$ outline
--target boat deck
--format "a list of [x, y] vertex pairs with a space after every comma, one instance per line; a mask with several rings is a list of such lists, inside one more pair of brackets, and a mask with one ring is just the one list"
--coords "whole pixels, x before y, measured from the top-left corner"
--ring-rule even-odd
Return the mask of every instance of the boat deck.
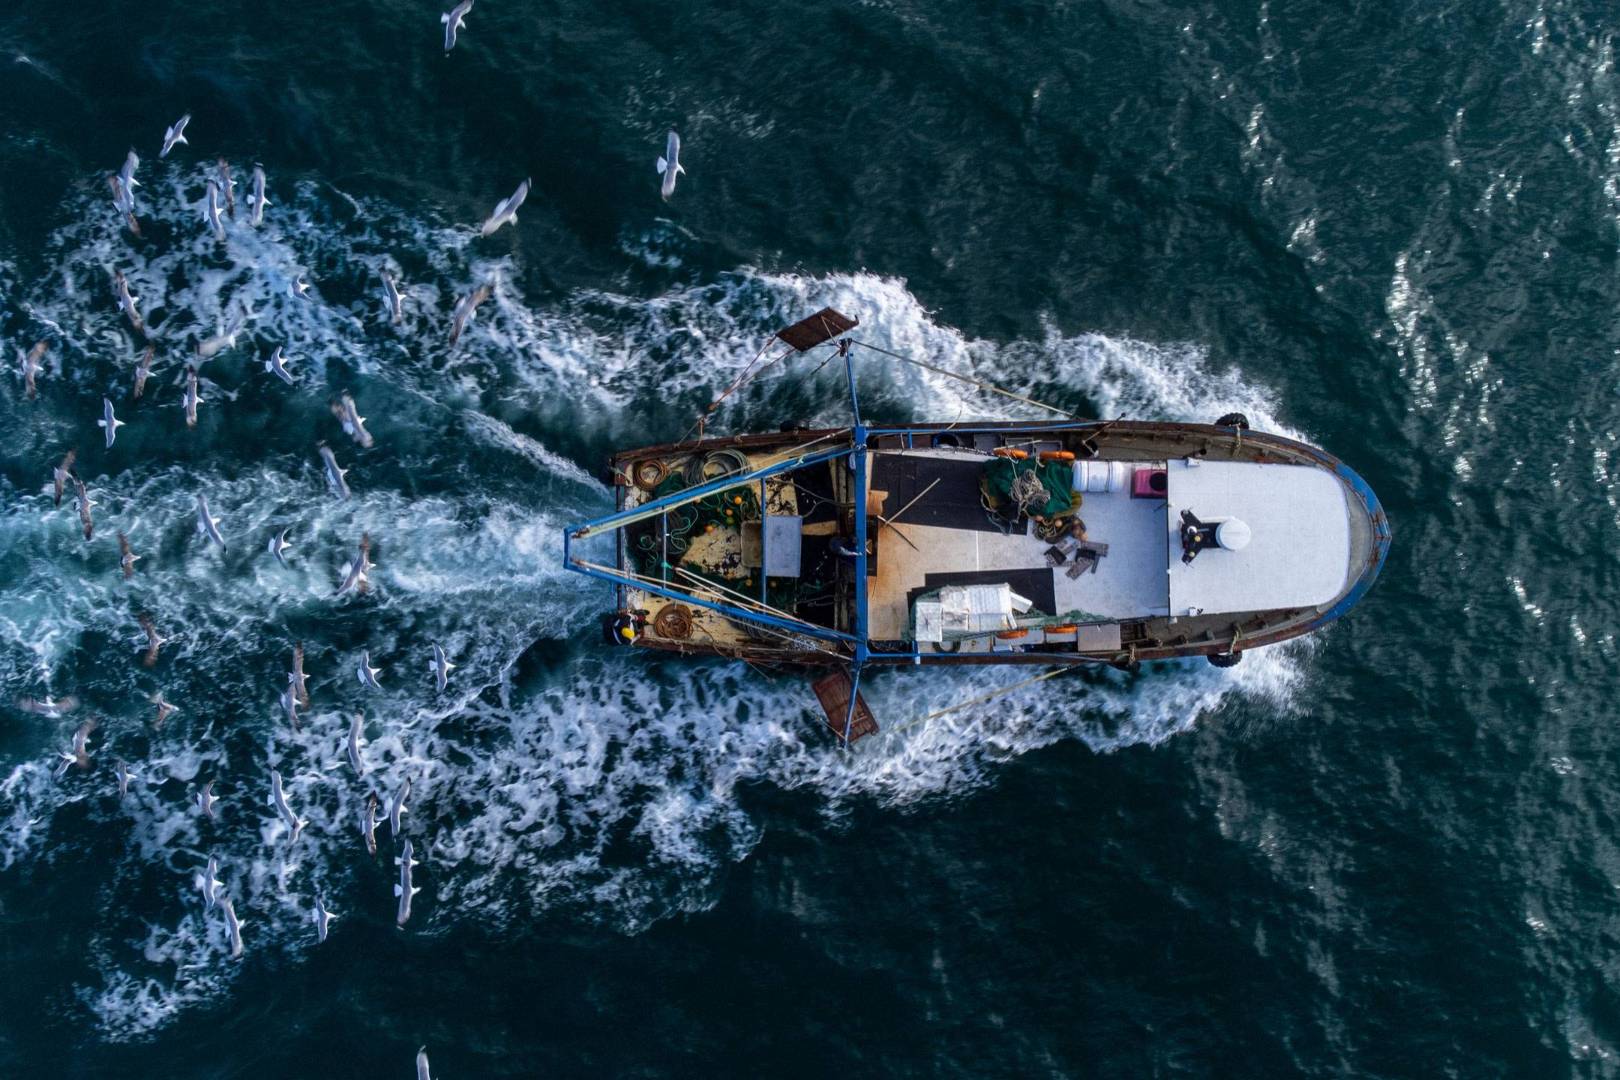
[[1093, 620], [1118, 619], [1168, 613], [1166, 502], [1161, 499], [1134, 499], [1126, 492], [1085, 494], [1079, 512], [1088, 527], [1088, 540], [1109, 545], [1094, 571], [1070, 578], [1067, 566], [1050, 566], [1045, 555], [1052, 544], [1034, 537], [1026, 524], [1021, 531], [1005, 536], [981, 506], [979, 483], [985, 456], [940, 448], [873, 454], [870, 511], [899, 519], [890, 527], [873, 520], [870, 533], [875, 539], [875, 573], [868, 578], [869, 634], [876, 640], [899, 640], [909, 635], [911, 603], [918, 593], [945, 585], [1006, 582], [1048, 615], [1083, 614]]

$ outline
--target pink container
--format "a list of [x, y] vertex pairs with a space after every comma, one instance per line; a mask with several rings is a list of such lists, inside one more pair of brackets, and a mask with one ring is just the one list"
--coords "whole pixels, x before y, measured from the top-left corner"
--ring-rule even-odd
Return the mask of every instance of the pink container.
[[1164, 499], [1167, 495], [1167, 470], [1160, 468], [1139, 468], [1134, 472], [1130, 496], [1137, 498]]

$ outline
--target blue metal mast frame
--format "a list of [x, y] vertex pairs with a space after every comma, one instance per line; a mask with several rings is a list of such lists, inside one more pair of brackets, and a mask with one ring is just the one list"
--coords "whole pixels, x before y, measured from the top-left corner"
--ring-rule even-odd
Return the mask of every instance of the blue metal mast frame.
[[701, 607], [726, 616], [816, 638], [858, 647], [860, 643], [854, 635], [808, 622], [744, 608], [728, 603], [709, 600], [634, 577], [619, 570], [609, 571], [582, 561], [573, 555], [573, 542], [619, 527], [619, 523], [632, 518], [641, 519], [652, 513], [714, 493], [765, 480], [780, 473], [849, 456], [853, 448], [840, 448], [794, 457], [741, 475], [725, 477], [575, 526], [564, 533], [564, 564], [566, 568], [590, 577]]
[[[871, 655], [868, 625], [868, 533], [867, 496], [870, 476], [869, 441], [872, 432], [862, 418], [852, 355], [852, 340], [846, 338], [837, 343], [838, 353], [844, 360], [854, 427], [849, 446], [798, 456], [738, 475], [724, 477], [597, 518], [564, 531], [564, 568], [607, 582], [701, 607], [732, 618], [833, 642], [849, 648], [851, 687], [841, 744], [849, 748], [863, 669]], [[623, 570], [623, 543], [618, 548], [621, 566], [611, 571], [574, 557], [574, 543], [683, 504], [707, 495], [758, 482], [760, 492], [762, 547], [765, 543], [766, 481], [774, 475], [847, 457], [852, 458], [853, 486], [854, 553], [851, 565], [854, 581], [850, 632], [703, 598], [634, 576]], [[762, 564], [760, 593], [762, 606], [768, 598], [768, 573]]]
[[850, 743], [862, 672], [869, 655], [867, 596], [867, 541], [867, 495], [869, 475], [868, 430], [862, 418], [849, 339], [839, 344], [845, 363], [853, 421], [852, 451], [855, 469], [852, 497], [855, 535], [853, 625], [855, 640], [850, 676], [851, 684], [844, 729], [841, 740], [843, 747], [847, 749]]

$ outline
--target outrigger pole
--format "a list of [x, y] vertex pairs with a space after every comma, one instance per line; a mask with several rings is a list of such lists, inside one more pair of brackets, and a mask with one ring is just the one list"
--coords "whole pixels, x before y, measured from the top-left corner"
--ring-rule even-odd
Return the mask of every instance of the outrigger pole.
[[855, 544], [854, 567], [854, 605], [853, 620], [855, 635], [854, 651], [850, 670], [851, 686], [841, 743], [843, 748], [848, 750], [858, 701], [862, 671], [868, 656], [867, 607], [867, 541], [868, 461], [867, 444], [868, 430], [861, 416], [857, 386], [851, 353], [851, 339], [845, 337], [837, 345], [845, 363], [853, 421], [852, 450], [854, 465], [854, 486], [853, 495]]

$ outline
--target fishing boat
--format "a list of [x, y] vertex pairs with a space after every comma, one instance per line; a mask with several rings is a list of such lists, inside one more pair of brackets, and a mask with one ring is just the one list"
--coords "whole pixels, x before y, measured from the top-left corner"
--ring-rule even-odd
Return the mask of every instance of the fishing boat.
[[[606, 640], [616, 646], [832, 670], [814, 686], [833, 732], [846, 744], [878, 729], [859, 691], [862, 670], [885, 665], [1112, 665], [1134, 671], [1143, 661], [1202, 656], [1217, 667], [1235, 666], [1247, 652], [1317, 630], [1347, 613], [1371, 588], [1390, 549], [1390, 524], [1368, 484], [1338, 458], [1304, 442], [1251, 430], [1245, 416], [1230, 413], [1209, 424], [1079, 419], [870, 425], [862, 417], [854, 367], [859, 349], [915, 363], [856, 337], [857, 321], [829, 307], [779, 332], [725, 395], [774, 363], [807, 353], [844, 364], [853, 421], [846, 427], [710, 436], [618, 452], [609, 461], [617, 510], [564, 532], [566, 568], [613, 584], [616, 602], [602, 620]], [[1000, 388], [983, 387], [1036, 407], [1063, 412]]]

